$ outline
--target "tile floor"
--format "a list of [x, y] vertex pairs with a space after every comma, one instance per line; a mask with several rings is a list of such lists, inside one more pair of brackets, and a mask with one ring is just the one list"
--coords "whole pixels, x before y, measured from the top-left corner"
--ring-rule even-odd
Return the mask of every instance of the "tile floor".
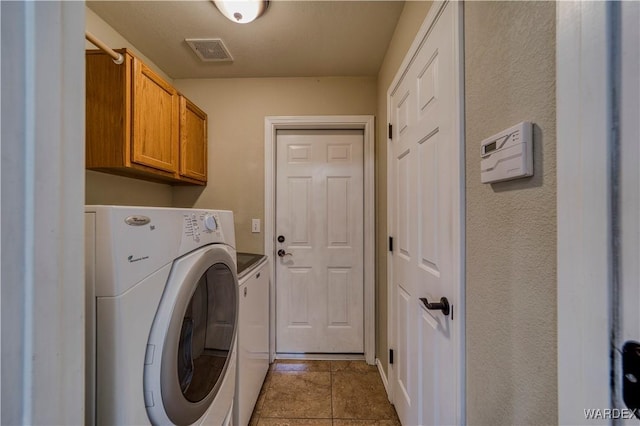
[[394, 408], [389, 402], [376, 366], [368, 366], [364, 361], [328, 361], [278, 360], [271, 366], [258, 399], [249, 426], [401, 426]]

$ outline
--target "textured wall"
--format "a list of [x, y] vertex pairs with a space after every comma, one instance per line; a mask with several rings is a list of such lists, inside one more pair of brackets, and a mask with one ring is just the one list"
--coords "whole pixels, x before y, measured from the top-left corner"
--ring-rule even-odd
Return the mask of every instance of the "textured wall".
[[387, 92], [405, 56], [424, 20], [431, 6], [432, 1], [410, 1], [405, 4], [378, 75], [377, 86], [377, 128], [375, 153], [376, 157], [376, 313], [376, 356], [380, 361], [385, 373], [387, 373], [388, 356], [387, 271], [387, 145]]
[[147, 206], [168, 207], [172, 206], [172, 190], [170, 185], [156, 183], [99, 172], [86, 170], [85, 175], [86, 182], [85, 189], [85, 204], [127, 205], [140, 206]]
[[206, 112], [209, 118], [209, 179], [207, 187], [174, 187], [173, 201], [175, 206], [229, 209], [233, 210], [236, 224], [237, 250], [259, 253], [264, 252], [264, 233], [251, 234], [251, 218], [264, 219], [264, 120], [266, 116], [309, 115], [374, 115], [376, 103], [376, 77], [335, 77], [330, 78], [287, 78], [174, 80], [175, 86]]
[[[556, 196], [555, 127], [555, 4], [551, 2], [466, 2], [465, 9], [466, 194], [467, 200], [466, 227], [467, 367], [467, 422], [474, 425], [523, 424], [557, 424], [556, 335]], [[490, 185], [480, 183], [480, 163], [479, 148], [481, 140], [522, 121], [534, 122], [534, 177]]]
[[[141, 205], [146, 206], [172, 206], [172, 191], [170, 185], [156, 183], [92, 171], [86, 171], [85, 178], [85, 204]], [[172, 81], [167, 75], [90, 9], [85, 7], [86, 17], [86, 29], [112, 48], [129, 48], [148, 65], [168, 81]], [[85, 46], [88, 50], [97, 48], [87, 41]]]

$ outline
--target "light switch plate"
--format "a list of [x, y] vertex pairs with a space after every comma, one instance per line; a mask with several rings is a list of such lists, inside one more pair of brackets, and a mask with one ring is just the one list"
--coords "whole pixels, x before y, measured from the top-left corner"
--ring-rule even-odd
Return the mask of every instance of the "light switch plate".
[[260, 219], [252, 219], [252, 229], [251, 227], [252, 233], [260, 233]]

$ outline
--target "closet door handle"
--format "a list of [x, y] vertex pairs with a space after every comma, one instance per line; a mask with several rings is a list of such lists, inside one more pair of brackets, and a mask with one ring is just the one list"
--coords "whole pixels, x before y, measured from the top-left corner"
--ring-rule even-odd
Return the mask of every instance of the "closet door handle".
[[442, 297], [439, 302], [430, 303], [426, 298], [421, 298], [419, 299], [424, 305], [427, 309], [432, 310], [442, 310], [442, 313], [446, 316], [448, 316], [450, 312], [450, 306], [447, 297]]

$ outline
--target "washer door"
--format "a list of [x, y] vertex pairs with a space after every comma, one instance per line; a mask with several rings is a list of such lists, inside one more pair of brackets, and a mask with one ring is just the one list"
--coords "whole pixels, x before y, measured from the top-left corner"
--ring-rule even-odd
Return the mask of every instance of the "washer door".
[[[235, 344], [238, 304], [238, 284], [233, 251], [222, 245], [213, 245], [197, 251], [175, 261], [150, 334], [149, 345], [156, 348], [159, 342], [161, 358], [159, 362], [145, 363], [145, 399], [149, 416], [154, 423], [192, 424], [204, 415], [214, 399], [224, 379]], [[162, 408], [155, 403], [153, 394], [157, 395], [158, 389], [161, 396]]]

